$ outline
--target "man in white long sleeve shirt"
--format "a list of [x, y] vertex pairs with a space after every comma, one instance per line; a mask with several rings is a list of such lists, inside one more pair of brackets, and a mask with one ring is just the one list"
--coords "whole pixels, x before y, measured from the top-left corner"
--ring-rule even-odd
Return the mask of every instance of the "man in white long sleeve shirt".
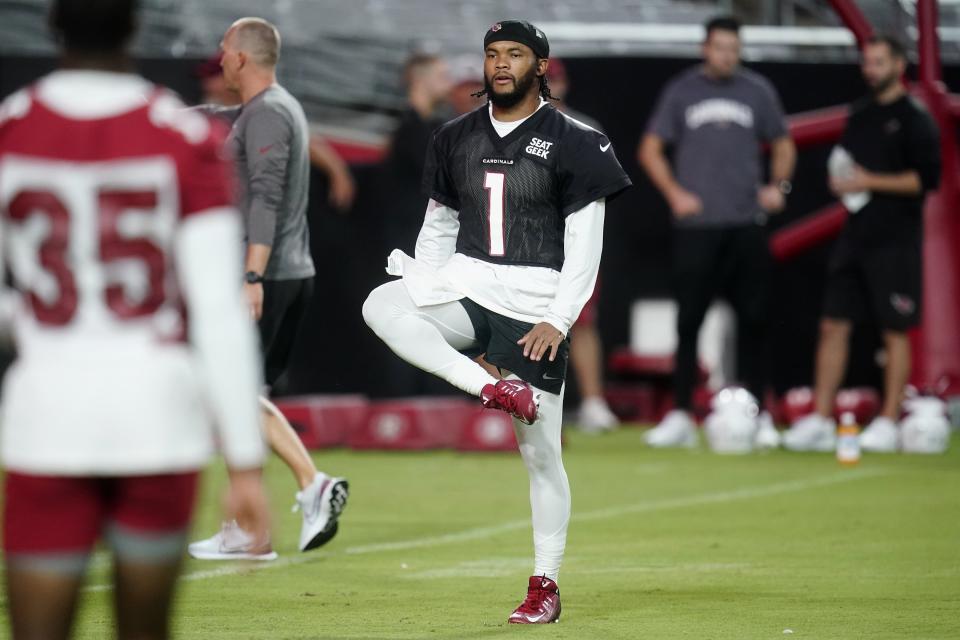
[[[256, 395], [261, 381], [254, 330], [241, 295], [240, 221], [232, 202], [230, 171], [220, 154], [225, 136], [203, 115], [186, 111], [175, 95], [131, 73], [125, 50], [135, 23], [135, 0], [56, 0], [50, 20], [65, 48], [61, 68], [0, 104], [0, 240], [17, 296], [11, 318], [19, 356], [4, 380], [0, 438], [4, 471], [3, 545], [12, 638], [68, 638], [87, 562], [99, 537], [113, 550], [117, 635], [122, 638], [168, 638], [170, 606], [186, 543], [199, 474], [219, 441], [230, 472], [232, 513], [249, 524], [253, 539], [266, 540], [268, 512], [260, 477], [264, 453]], [[0, 289], [5, 281], [0, 255]]]
[[[490, 103], [447, 124], [437, 131], [428, 153], [423, 186], [430, 199], [413, 258], [394, 250], [388, 261], [388, 272], [403, 278], [372, 291], [362, 311], [368, 324], [401, 358], [478, 397], [486, 407], [512, 413], [522, 456], [529, 472], [535, 555], [534, 575], [529, 579], [527, 597], [508, 619], [514, 623], [549, 623], [560, 619], [560, 599], [556, 582], [564, 550], [570, 511], [570, 490], [561, 459], [562, 402], [569, 347], [567, 333], [593, 290], [600, 262], [605, 202], [631, 185], [604, 135], [560, 113], [546, 101], [551, 97], [544, 77], [550, 49], [544, 33], [526, 21], [510, 20], [495, 24], [485, 35], [485, 86]], [[504, 377], [498, 380], [471, 358], [482, 354]]]

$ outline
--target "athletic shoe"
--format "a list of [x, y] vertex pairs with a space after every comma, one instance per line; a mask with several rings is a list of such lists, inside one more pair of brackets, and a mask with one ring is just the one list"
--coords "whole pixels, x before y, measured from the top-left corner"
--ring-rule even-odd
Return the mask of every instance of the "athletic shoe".
[[859, 437], [860, 448], [864, 451], [878, 453], [892, 453], [898, 450], [899, 430], [896, 424], [888, 418], [879, 415], [862, 432]]
[[600, 397], [591, 397], [583, 400], [580, 407], [578, 415], [578, 425], [580, 430], [586, 433], [595, 434], [614, 430], [619, 426], [619, 422], [617, 418], [610, 409], [605, 400]]
[[684, 447], [692, 448], [698, 446], [698, 439], [695, 425], [689, 413], [682, 410], [672, 410], [662, 419], [658, 426], [646, 432], [643, 437], [647, 445], [657, 448]]
[[202, 560], [251, 560], [266, 561], [275, 560], [279, 555], [271, 549], [269, 542], [259, 550], [254, 550], [254, 542], [253, 535], [240, 528], [236, 521], [223, 522], [220, 532], [210, 538], [192, 543], [188, 547], [188, 552], [191, 557]]
[[818, 451], [825, 452], [834, 450], [836, 446], [836, 425], [833, 419], [814, 413], [798, 419], [783, 435], [783, 443], [786, 448], [793, 451]]
[[779, 447], [781, 443], [781, 435], [774, 425], [772, 417], [769, 412], [763, 410], [758, 417], [758, 428], [754, 441], [756, 449], [775, 449]]
[[493, 384], [486, 384], [481, 391], [481, 400], [484, 407], [504, 411], [526, 424], [533, 424], [537, 417], [539, 398], [530, 385], [525, 382], [517, 380], [500, 380]]
[[530, 576], [528, 584], [528, 592], [525, 600], [509, 617], [508, 622], [515, 624], [542, 624], [558, 622], [561, 611], [561, 606], [558, 586], [554, 581], [544, 576]]
[[313, 482], [308, 487], [297, 493], [294, 511], [302, 511], [303, 521], [299, 542], [299, 551], [308, 551], [324, 545], [334, 537], [338, 530], [338, 519], [346, 505], [349, 494], [349, 485], [346, 479], [341, 477], [334, 478], [318, 472]]

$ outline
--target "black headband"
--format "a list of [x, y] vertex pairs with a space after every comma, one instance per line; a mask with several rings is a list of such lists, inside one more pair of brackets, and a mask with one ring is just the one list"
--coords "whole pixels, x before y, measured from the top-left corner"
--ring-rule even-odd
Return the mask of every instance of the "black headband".
[[491, 43], [501, 41], [511, 41], [520, 43], [529, 47], [538, 58], [549, 58], [549, 43], [544, 33], [529, 22], [521, 20], [506, 20], [494, 24], [487, 32], [484, 38], [484, 48], [486, 49]]

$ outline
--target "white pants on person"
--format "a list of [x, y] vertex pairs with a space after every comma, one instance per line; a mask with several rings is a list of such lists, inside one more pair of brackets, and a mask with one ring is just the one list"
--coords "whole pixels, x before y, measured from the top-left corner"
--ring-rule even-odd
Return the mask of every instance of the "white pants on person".
[[[372, 330], [400, 357], [411, 364], [440, 377], [468, 393], [479, 396], [482, 387], [497, 380], [478, 364], [458, 351], [478, 346], [473, 327], [465, 308], [458, 301], [418, 307], [411, 298], [403, 282], [398, 280], [383, 285], [371, 292], [363, 306], [363, 317]], [[532, 426], [513, 420], [520, 451], [529, 475], [535, 557], [534, 575], [544, 575], [556, 581], [564, 551], [571, 508], [571, 498], [568, 480], [561, 458], [561, 437], [563, 390], [558, 395], [535, 389], [541, 395], [537, 419]]]

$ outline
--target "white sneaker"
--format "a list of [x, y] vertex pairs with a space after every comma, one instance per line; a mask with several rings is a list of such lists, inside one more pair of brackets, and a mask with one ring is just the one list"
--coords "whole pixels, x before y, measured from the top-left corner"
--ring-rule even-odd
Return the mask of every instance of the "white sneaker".
[[754, 444], [757, 449], [775, 449], [779, 447], [781, 443], [781, 436], [774, 424], [771, 416], [769, 412], [763, 410], [757, 418], [758, 424], [758, 429], [755, 437]]
[[580, 430], [586, 433], [597, 434], [616, 429], [619, 425], [618, 417], [612, 412], [604, 399], [600, 397], [593, 397], [589, 398], [585, 398], [581, 404], [578, 415], [578, 425]]
[[321, 472], [316, 475], [314, 480], [308, 487], [297, 493], [294, 511], [302, 511], [303, 521], [300, 535], [299, 546], [300, 551], [308, 551], [326, 544], [335, 536], [338, 530], [338, 519], [346, 505], [349, 493], [349, 485], [347, 479], [340, 477], [331, 477]]
[[202, 560], [253, 560], [266, 561], [275, 560], [279, 555], [271, 549], [268, 542], [267, 546], [268, 552], [253, 552], [253, 536], [238, 526], [237, 521], [223, 522], [220, 532], [211, 537], [188, 545], [188, 552], [191, 557]]
[[836, 446], [836, 425], [833, 419], [824, 417], [818, 414], [814, 413], [798, 419], [783, 435], [782, 440], [785, 448], [794, 451], [833, 451]]
[[879, 453], [892, 453], [898, 450], [899, 430], [896, 424], [888, 418], [880, 416], [874, 419], [861, 433], [859, 437], [860, 446], [863, 451]]
[[699, 443], [695, 425], [689, 413], [682, 410], [672, 410], [662, 419], [658, 426], [646, 432], [643, 437], [647, 445], [657, 448], [680, 447], [696, 447]]

